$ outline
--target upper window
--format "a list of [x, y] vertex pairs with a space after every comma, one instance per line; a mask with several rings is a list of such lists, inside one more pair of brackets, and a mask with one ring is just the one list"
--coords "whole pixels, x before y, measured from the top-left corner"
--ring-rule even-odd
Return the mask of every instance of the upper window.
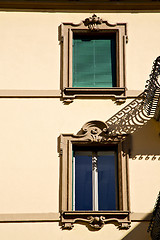
[[61, 26], [60, 41], [61, 39], [61, 58], [62, 62], [61, 75], [61, 87], [63, 94], [63, 98], [83, 97], [94, 96], [125, 95], [125, 44], [127, 39], [126, 32], [126, 23], [110, 24], [106, 21], [104, 21], [95, 15], [90, 18], [87, 18], [79, 24], [67, 23], [63, 23]]
[[116, 34], [110, 34], [112, 35], [100, 33], [98, 34], [93, 32], [88, 34], [83, 33], [79, 34], [74, 33], [73, 36], [73, 47], [72, 45], [73, 53], [72, 62], [73, 66], [72, 73], [72, 87], [95, 87], [99, 88], [100, 87], [105, 88], [112, 87], [116, 87]]

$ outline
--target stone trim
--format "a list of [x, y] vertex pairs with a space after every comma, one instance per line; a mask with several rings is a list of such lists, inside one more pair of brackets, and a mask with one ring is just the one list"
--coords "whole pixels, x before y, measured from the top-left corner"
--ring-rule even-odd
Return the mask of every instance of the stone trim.
[[[80, 221], [84, 222], [94, 228], [101, 228], [105, 223], [110, 222], [117, 222], [120, 228], [129, 228], [130, 224], [129, 200], [128, 171], [128, 165], [129, 153], [128, 146], [127, 135], [119, 134], [121, 135], [115, 135], [111, 133], [107, 124], [101, 121], [94, 120], [86, 123], [76, 135], [72, 134], [62, 134], [59, 138], [60, 169], [60, 201], [61, 223], [63, 228], [71, 229], [76, 221]], [[76, 211], [72, 211], [72, 151], [73, 145], [82, 146], [93, 146], [97, 147], [101, 146], [105, 146], [107, 147], [117, 145], [118, 149], [118, 176], [119, 192], [118, 196], [119, 202], [119, 210], [115, 211], [88, 211], [82, 212]]]
[[[8, 89], [4, 90], [0, 90], [0, 98], [60, 98], [61, 100], [62, 95], [60, 90], [19, 90], [21, 89], [17, 90]], [[111, 98], [112, 99], [118, 103], [119, 102], [123, 103], [125, 102], [127, 98], [137, 98], [137, 95], [143, 91], [129, 90], [127, 91], [126, 92], [126, 96], [118, 96], [110, 94], [107, 94], [107, 95], [104, 93], [100, 95], [97, 96], [98, 98], [105, 99]], [[95, 98], [95, 94], [82, 94], [82, 95], [77, 98], [79, 98], [84, 99], [82, 98], [89, 99]], [[63, 98], [64, 103], [65, 101], [72, 102], [74, 98], [75, 100], [77, 97], [70, 95], [70, 98], [64, 99]]]
[[[93, 16], [85, 19], [78, 24], [70, 23], [62, 23], [59, 28], [59, 40], [61, 48], [61, 84], [62, 96], [64, 100], [71, 99], [72, 97], [72, 102], [75, 97], [81, 97], [83, 94], [83, 97], [91, 95], [97, 97], [98, 97], [104, 94], [106, 96], [110, 94], [114, 96], [118, 95], [121, 96], [126, 96], [125, 79], [125, 46], [128, 41], [127, 32], [127, 27], [126, 23], [121, 23], [111, 24], [107, 21], [105, 21], [98, 17], [94, 14]], [[95, 90], [92, 88], [76, 88], [72, 87], [72, 44], [73, 34], [76, 33], [91, 34], [89, 33], [94, 32], [94, 34], [101, 34], [102, 36], [105, 34], [116, 34], [116, 87], [110, 88], [95, 88]]]
[[129, 1], [125, 0], [121, 2], [122, 1], [113, 1], [99, 0], [98, 2], [95, 0], [88, 0], [86, 1], [82, 0], [77, 2], [76, 0], [70, 1], [66, 0], [62, 0], [56, 1], [55, 0], [49, 1], [45, 0], [41, 1], [37, 1], [31, 0], [32, 1], [22, 0], [11, 0], [5, 1], [7, 0], [1, 0], [0, 3], [0, 9], [4, 11], [9, 10], [24, 11], [28, 10], [33, 11], [73, 11], [77, 10], [78, 11], [96, 11], [94, 10], [99, 11], [98, 10], [114, 12], [116, 11], [121, 12], [146, 12], [144, 11], [151, 12], [151, 11], [158, 12], [160, 9], [160, 3], [156, 1], [147, 1], [143, 0], [139, 1]]
[[[6, 213], [0, 214], [0, 223], [13, 223], [17, 222], [21, 223], [26, 222], [60, 222], [60, 213], [56, 212], [51, 212], [49, 213]], [[131, 212], [130, 214], [130, 218], [131, 222], [138, 222], [145, 221], [149, 222], [150, 221], [152, 217], [152, 213], [147, 213]], [[68, 214], [69, 216], [69, 213]]]
[[0, 214], [0, 223], [15, 222], [48, 222], [59, 221], [60, 219], [60, 214], [57, 212], [53, 212], [49, 213], [14, 213]]

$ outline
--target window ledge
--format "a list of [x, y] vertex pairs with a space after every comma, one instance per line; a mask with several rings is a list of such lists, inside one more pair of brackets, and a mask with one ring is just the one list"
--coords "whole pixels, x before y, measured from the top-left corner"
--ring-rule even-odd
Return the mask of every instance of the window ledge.
[[104, 96], [113, 95], [124, 96], [125, 92], [125, 87], [120, 87], [104, 88], [84, 88], [71, 87], [73, 88], [67, 87], [69, 88], [65, 88], [64, 91], [63, 97], [67, 97], [66, 98], [70, 96], [78, 97], [87, 96], [96, 96], [94, 97], [100, 96]]
[[62, 229], [72, 229], [75, 222], [83, 222], [88, 223], [90, 227], [96, 229], [100, 229], [108, 222], [115, 222], [115, 225], [118, 225], [119, 229], [128, 229], [130, 226], [131, 221], [130, 220], [130, 212], [128, 211], [62, 211], [61, 216]]

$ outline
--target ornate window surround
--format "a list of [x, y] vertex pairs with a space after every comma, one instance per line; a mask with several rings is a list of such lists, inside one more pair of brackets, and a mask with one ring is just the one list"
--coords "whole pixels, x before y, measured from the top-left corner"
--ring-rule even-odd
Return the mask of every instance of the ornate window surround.
[[[64, 134], [60, 135], [59, 140], [60, 166], [60, 202], [61, 222], [62, 228], [72, 229], [74, 222], [85, 222], [89, 224], [93, 228], [99, 229], [103, 227], [105, 223], [109, 222], [113, 222], [118, 225], [120, 229], [128, 229], [130, 226], [129, 198], [128, 173], [129, 146], [128, 135], [127, 134], [119, 135], [112, 134], [109, 130], [108, 125], [104, 122], [95, 120], [86, 123], [78, 133], [77, 135], [71, 134]], [[82, 146], [105, 146], [109, 147], [110, 146], [117, 145], [118, 149], [118, 173], [119, 195], [119, 210], [113, 211], [72, 211], [72, 151], [73, 145]]]
[[[125, 81], [125, 45], [128, 41], [127, 32], [127, 24], [125, 23], [110, 24], [108, 21], [104, 21], [95, 15], [95, 14], [91, 17], [87, 18], [83, 21], [78, 24], [70, 23], [62, 23], [60, 27], [59, 39], [61, 46], [61, 67], [62, 65], [61, 74], [61, 82], [62, 98], [67, 101], [67, 99], [72, 101], [75, 97], [84, 97], [82, 98], [90, 97], [94, 97], [117, 96], [115, 95], [122, 96], [126, 96]], [[105, 34], [108, 33], [116, 33], [116, 50], [117, 54], [116, 61], [116, 83], [117, 87], [107, 88], [78, 88], [72, 87], [72, 41], [74, 32], [79, 32], [79, 33], [83, 32], [88, 33], [92, 31], [101, 32]]]

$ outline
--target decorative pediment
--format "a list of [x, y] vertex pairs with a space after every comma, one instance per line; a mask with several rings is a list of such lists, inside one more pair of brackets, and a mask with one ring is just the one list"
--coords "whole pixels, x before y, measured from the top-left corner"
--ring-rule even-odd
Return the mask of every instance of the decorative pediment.
[[125, 25], [125, 23], [117, 24], [119, 23], [109, 23], [108, 21], [104, 20], [96, 15], [97, 14], [94, 14], [90, 17], [86, 18], [80, 22], [78, 23], [62, 23], [65, 25], [72, 25], [70, 26], [77, 28], [75, 27], [79, 28], [77, 27], [84, 25], [82, 26], [88, 27], [88, 29], [92, 31], [96, 31], [100, 28], [102, 27], [103, 30], [103, 26], [108, 27], [108, 28], [111, 27], [115, 27], [122, 24], [123, 25]]
[[93, 14], [92, 17], [86, 18], [83, 22], [84, 25], [88, 27], [89, 30], [94, 31], [99, 30], [99, 26], [103, 24], [107, 25], [109, 27], [113, 27], [117, 25], [118, 24], [111, 24], [107, 21], [103, 21], [103, 19], [102, 19], [95, 14]]
[[92, 17], [86, 18], [83, 22], [86, 27], [87, 25], [89, 29], [92, 30], [98, 30], [98, 25], [102, 24], [103, 20], [99, 17], [96, 16], [98, 15], [93, 14]]
[[97, 120], [92, 120], [94, 121], [90, 121], [84, 124], [80, 131], [76, 134], [78, 135], [73, 135], [73, 136], [76, 141], [76, 137], [78, 141], [85, 141], [95, 143], [101, 143], [114, 142], [118, 142], [121, 140], [125, 139], [126, 135], [127, 134], [116, 134], [115, 136], [114, 132], [112, 135], [112, 131], [109, 130], [109, 126], [105, 122]]
[[108, 132], [108, 125], [105, 123], [101, 121], [93, 120], [95, 121], [90, 121], [84, 124], [80, 132], [84, 137], [92, 142], [101, 142], [106, 141], [107, 136]]

